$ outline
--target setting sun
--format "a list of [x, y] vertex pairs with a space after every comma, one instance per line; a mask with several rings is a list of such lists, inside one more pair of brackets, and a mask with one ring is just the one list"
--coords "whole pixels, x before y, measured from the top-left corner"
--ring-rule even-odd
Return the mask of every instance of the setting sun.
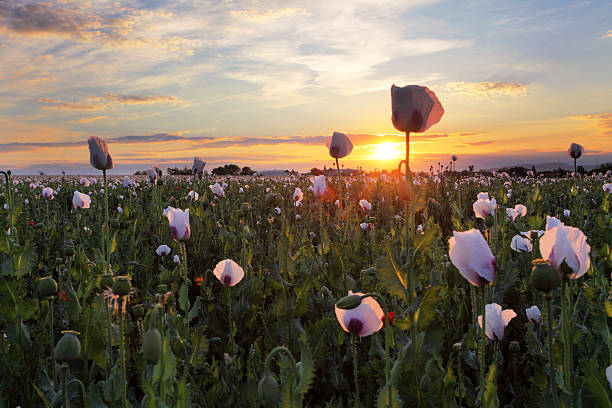
[[401, 143], [384, 142], [375, 145], [372, 157], [377, 160], [392, 160], [401, 158], [403, 153], [403, 149], [404, 145]]

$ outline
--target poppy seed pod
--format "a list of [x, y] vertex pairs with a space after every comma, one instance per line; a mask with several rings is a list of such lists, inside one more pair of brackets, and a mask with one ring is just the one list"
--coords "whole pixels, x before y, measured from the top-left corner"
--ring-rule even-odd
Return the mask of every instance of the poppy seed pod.
[[132, 311], [134, 315], [136, 318], [140, 318], [144, 317], [144, 306], [141, 304], [137, 304], [132, 307]]
[[558, 275], [548, 260], [543, 259], [533, 260], [533, 267], [531, 277], [532, 284], [536, 290], [543, 292], [549, 292], [560, 286], [560, 280]]
[[145, 361], [150, 364], [156, 364], [161, 356], [162, 345], [162, 341], [160, 333], [157, 329], [150, 329], [145, 333], [143, 341], [143, 349]]
[[574, 143], [572, 143], [568, 149], [568, 154], [571, 158], [576, 159], [580, 158], [584, 150], [584, 149], [581, 145]]
[[353, 145], [349, 138], [343, 133], [338, 132], [334, 132], [329, 146], [329, 152], [330, 156], [337, 159], [342, 158], [347, 156], [351, 153], [353, 149]]
[[424, 132], [435, 124], [439, 122], [444, 113], [444, 109], [434, 93], [425, 86], [411, 85], [403, 87], [398, 87], [393, 84], [391, 88], [392, 110], [392, 121], [395, 128], [403, 132]]
[[129, 294], [132, 288], [131, 282], [127, 276], [118, 276], [114, 278], [112, 288], [114, 294], [121, 296], [125, 296]]
[[77, 336], [81, 333], [74, 331], [68, 330], [62, 332], [63, 334], [62, 338], [58, 342], [54, 350], [55, 359], [61, 362], [67, 362], [77, 360], [79, 357], [81, 349], [81, 345]]
[[51, 276], [47, 276], [39, 279], [37, 289], [39, 297], [44, 298], [53, 296], [57, 293], [58, 289], [58, 285], [56, 281]]
[[90, 164], [95, 168], [99, 170], [105, 170], [114, 168], [113, 162], [105, 142], [101, 139], [97, 137], [93, 136], [88, 139], [89, 148], [90, 152]]
[[258, 385], [258, 393], [260, 398], [264, 405], [272, 407], [278, 405], [279, 393], [279, 385], [277, 381], [270, 373], [266, 373], [260, 381]]
[[99, 287], [102, 289], [108, 288], [112, 288], [113, 284], [113, 275], [109, 274], [105, 274], [100, 277]]
[[349, 310], [353, 309], [357, 307], [361, 304], [362, 300], [362, 296], [360, 295], [352, 294], [344, 297], [338, 300], [336, 304], [337, 307], [344, 310]]

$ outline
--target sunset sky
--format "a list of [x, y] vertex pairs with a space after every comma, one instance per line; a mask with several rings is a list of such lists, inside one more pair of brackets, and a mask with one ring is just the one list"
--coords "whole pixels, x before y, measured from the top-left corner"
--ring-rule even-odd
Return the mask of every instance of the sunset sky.
[[456, 153], [458, 169], [473, 164], [477, 169], [513, 164], [571, 162], [566, 150], [572, 141], [584, 145], [585, 153], [579, 163], [591, 165], [612, 161], [612, 3], [608, 1], [432, 1], [428, 0], [224, 1], [189, 0], [158, 1], [51, 0], [47, 2], [0, 0], [0, 169], [12, 169], [20, 174], [50, 173], [96, 173], [89, 165], [87, 138], [93, 135], [107, 140], [115, 165], [114, 174], [127, 174], [153, 165], [189, 167], [195, 155], [207, 161], [206, 170], [229, 162], [258, 169], [306, 169], [332, 165], [325, 144], [335, 130], [348, 134], [356, 148], [343, 162], [345, 167], [396, 168], [404, 138], [391, 124], [390, 85], [424, 84], [436, 93], [446, 112], [441, 121], [424, 134], [414, 134], [411, 144], [412, 169], [424, 169]]

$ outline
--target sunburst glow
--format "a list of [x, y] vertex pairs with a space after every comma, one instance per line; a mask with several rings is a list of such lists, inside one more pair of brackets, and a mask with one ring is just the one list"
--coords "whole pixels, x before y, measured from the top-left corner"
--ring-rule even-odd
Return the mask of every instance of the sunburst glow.
[[403, 144], [401, 143], [384, 142], [374, 145], [374, 149], [372, 154], [372, 158], [379, 160], [392, 160], [401, 158], [403, 154]]

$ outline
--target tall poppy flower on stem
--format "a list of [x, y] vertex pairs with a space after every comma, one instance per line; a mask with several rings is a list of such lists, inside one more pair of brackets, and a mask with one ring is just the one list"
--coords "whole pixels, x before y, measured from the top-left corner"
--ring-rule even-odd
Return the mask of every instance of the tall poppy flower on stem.
[[343, 133], [338, 132], [334, 132], [331, 140], [329, 148], [329, 152], [330, 156], [334, 158], [336, 163], [337, 169], [339, 190], [340, 194], [339, 201], [339, 209], [342, 210], [343, 206], [343, 183], [338, 159], [348, 156], [352, 151], [353, 145], [349, 138]]
[[568, 155], [572, 158], [574, 159], [574, 174], [577, 175], [577, 159], [581, 157], [584, 150], [583, 146], [580, 145], [576, 143], [571, 143], [570, 147], [568, 149]]
[[557, 273], [553, 268], [549, 260], [541, 259], [532, 261], [533, 267], [531, 277], [531, 281], [535, 289], [544, 293], [544, 298], [546, 302], [547, 325], [548, 337], [548, 346], [549, 370], [551, 394], [553, 395], [554, 407], [559, 408], [556, 381], [556, 372], [554, 364], [553, 343], [552, 297], [550, 292], [558, 287], [560, 283]]
[[[399, 180], [398, 187], [400, 195], [405, 198], [405, 212], [408, 216], [408, 225], [405, 231], [405, 244], [407, 249], [414, 238], [415, 218], [415, 212], [414, 205], [410, 205], [408, 200], [412, 200], [413, 185], [409, 163], [410, 141], [410, 132], [424, 132], [440, 121], [444, 113], [444, 109], [433, 91], [423, 86], [413, 85], [398, 87], [393, 84], [391, 88], [392, 116], [392, 123], [396, 129], [406, 133], [406, 159], [399, 162], [398, 169], [401, 179], [401, 166], [405, 163], [405, 181]], [[416, 279], [413, 262], [409, 262], [409, 281], [412, 300], [416, 297]], [[416, 337], [413, 337], [413, 344], [416, 344]], [[407, 256], [411, 251], [406, 251]]]
[[[496, 260], [480, 231], [475, 228], [465, 232], [460, 232], [454, 231], [453, 236], [449, 240], [449, 256], [453, 264], [466, 279], [475, 287], [480, 287], [481, 297], [481, 302], [480, 310], [485, 311], [485, 295], [484, 286], [493, 282], [496, 274]], [[484, 375], [486, 335], [485, 330], [481, 330], [482, 334], [480, 348], [481, 359], [480, 360], [480, 384], [481, 390], [484, 390], [485, 380]], [[481, 327], [486, 328], [487, 313], [483, 312]], [[472, 301], [475, 310], [476, 305], [474, 290], [472, 288]], [[476, 310], [473, 316], [477, 315]]]
[[93, 136], [88, 139], [88, 143], [90, 152], [90, 164], [95, 168], [103, 172], [104, 186], [105, 219], [103, 227], [104, 232], [103, 251], [105, 258], [104, 270], [107, 274], [110, 270], [110, 229], [109, 222], [107, 170], [112, 169], [114, 165], [105, 142], [97, 137]]
[[360, 407], [359, 398], [359, 391], [357, 365], [357, 346], [356, 341], [357, 337], [362, 337], [370, 335], [378, 331], [384, 326], [385, 328], [385, 372], [386, 386], [388, 389], [388, 401], [391, 405], [392, 397], [392, 383], [390, 361], [390, 347], [393, 339], [392, 330], [390, 323], [390, 313], [385, 314], [377, 300], [384, 304], [384, 299], [376, 293], [363, 294], [363, 293], [349, 291], [347, 296], [343, 297], [336, 303], [335, 308], [336, 317], [344, 330], [352, 334], [353, 358], [353, 372], [354, 376], [356, 405]]
[[230, 259], [226, 259], [219, 262], [214, 269], [213, 273], [215, 276], [224, 286], [228, 287], [227, 292], [228, 328], [229, 344], [232, 352], [235, 348], [235, 342], [234, 338], [235, 332], [232, 316], [232, 299], [231, 288], [237, 284], [243, 279], [245, 274], [243, 268], [239, 266], [236, 262]]
[[568, 282], [579, 278], [584, 275], [590, 267], [590, 246], [586, 241], [586, 237], [580, 229], [560, 224], [546, 231], [540, 239], [540, 250], [542, 257], [549, 260], [552, 266], [556, 271], [561, 281], [561, 335], [564, 348], [563, 357], [564, 364], [563, 368], [564, 382], [569, 392], [569, 405], [573, 405], [574, 397], [572, 380], [573, 364], [573, 349], [572, 342], [575, 325], [570, 308], [573, 303], [572, 287], [568, 287]]

